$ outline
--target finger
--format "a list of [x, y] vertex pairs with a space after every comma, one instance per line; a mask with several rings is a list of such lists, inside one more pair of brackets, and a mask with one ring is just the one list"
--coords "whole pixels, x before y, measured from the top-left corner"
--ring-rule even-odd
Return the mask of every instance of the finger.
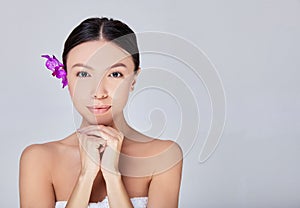
[[114, 138], [120, 141], [122, 141], [124, 137], [123, 133], [117, 130], [112, 127], [108, 126], [102, 126], [101, 130], [112, 136]]
[[90, 134], [98, 136], [100, 136], [99, 139], [101, 139], [105, 140], [107, 146], [111, 146], [112, 147], [121, 142], [119, 138], [115, 135], [113, 136], [103, 131], [94, 130], [93, 132], [92, 130], [88, 132], [85, 134]]
[[[90, 133], [92, 132], [105, 132], [111, 138], [118, 139], [116, 140], [122, 141], [124, 137], [123, 133], [109, 126], [99, 125], [90, 125], [88, 126], [83, 128], [77, 131], [81, 132], [79, 133], [84, 133], [88, 135], [92, 134]], [[94, 133], [93, 134], [101, 137], [101, 133], [96, 134]]]
[[97, 126], [99, 127], [95, 126], [97, 125], [92, 125], [94, 126], [89, 126], [82, 129], [78, 129], [77, 131], [81, 134], [85, 134], [90, 136], [94, 136], [92, 135], [96, 136], [101, 137], [102, 127]]
[[118, 135], [120, 135], [121, 132], [109, 126], [105, 126], [101, 128], [102, 130], [109, 134], [113, 136]]
[[86, 127], [84, 127], [80, 129], [77, 130], [80, 132], [85, 132], [83, 133], [93, 130], [103, 130], [107, 132], [107, 133], [112, 135], [112, 136], [119, 133], [120, 132], [115, 129], [109, 126], [107, 126], [99, 124], [100, 125], [90, 125]]
[[[117, 133], [119, 132], [114, 129], [110, 127], [102, 125], [91, 125], [87, 128], [85, 128], [79, 131], [82, 133], [89, 134], [89, 133], [98, 131], [100, 132], [104, 132], [111, 137], [115, 137]], [[110, 130], [113, 129], [114, 131]]]
[[100, 129], [105, 125], [88, 125], [88, 126], [80, 128], [81, 129], [77, 129], [77, 131], [83, 133], [81, 132], [85, 132], [93, 129]]
[[99, 151], [100, 153], [104, 151], [107, 145], [102, 145], [99, 149]]
[[102, 138], [96, 137], [92, 138], [95, 140], [93, 142], [99, 145], [103, 146], [107, 145], [107, 141], [101, 137]]
[[80, 146], [84, 147], [91, 146], [91, 145], [96, 147], [98, 148], [102, 146], [106, 146], [107, 145], [107, 141], [101, 137], [96, 136], [92, 135], [88, 135], [86, 136], [82, 136], [78, 138]]
[[112, 137], [113, 139], [113, 136], [109, 134], [104, 131], [100, 130], [102, 131], [96, 130], [90, 130], [84, 133], [89, 136], [94, 136], [98, 138], [98, 139], [102, 139], [106, 141], [111, 139]]

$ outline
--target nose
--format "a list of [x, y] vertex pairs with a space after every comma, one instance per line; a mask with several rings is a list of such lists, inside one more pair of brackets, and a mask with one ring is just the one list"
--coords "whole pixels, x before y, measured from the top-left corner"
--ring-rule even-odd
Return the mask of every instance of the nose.
[[92, 92], [92, 98], [97, 99], [103, 99], [108, 97], [108, 93], [104, 85], [104, 80], [100, 80], [102, 81], [98, 82], [96, 88], [95, 86], [95, 90], [93, 94]]
[[93, 98], [98, 99], [103, 99], [108, 97], [108, 95], [107, 94], [103, 94], [99, 96], [96, 94], [94, 94]]

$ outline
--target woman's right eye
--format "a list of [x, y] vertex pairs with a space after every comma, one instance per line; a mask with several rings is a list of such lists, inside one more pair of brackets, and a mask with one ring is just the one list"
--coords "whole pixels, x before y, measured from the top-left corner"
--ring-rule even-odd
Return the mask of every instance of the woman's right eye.
[[87, 72], [83, 71], [81, 71], [77, 73], [76, 76], [79, 77], [86, 77], [90, 76]]

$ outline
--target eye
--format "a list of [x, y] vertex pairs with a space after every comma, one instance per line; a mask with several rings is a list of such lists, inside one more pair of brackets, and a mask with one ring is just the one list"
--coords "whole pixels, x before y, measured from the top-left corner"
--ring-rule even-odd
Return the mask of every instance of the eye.
[[83, 71], [81, 71], [77, 73], [76, 76], [79, 77], [86, 77], [90, 76], [87, 72]]
[[113, 72], [108, 76], [116, 78], [124, 76], [123, 75], [123, 74], [119, 72]]

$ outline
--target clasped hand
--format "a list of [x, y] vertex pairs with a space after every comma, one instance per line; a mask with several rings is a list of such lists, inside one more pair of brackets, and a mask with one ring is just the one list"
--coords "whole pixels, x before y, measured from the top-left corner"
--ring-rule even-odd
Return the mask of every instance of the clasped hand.
[[124, 136], [121, 132], [109, 126], [99, 125], [89, 125], [89, 126], [78, 129], [77, 133], [79, 144], [82, 172], [86, 173], [86, 172], [97, 175], [97, 174], [101, 169], [104, 178], [115, 174], [120, 175], [118, 166], [120, 153]]

